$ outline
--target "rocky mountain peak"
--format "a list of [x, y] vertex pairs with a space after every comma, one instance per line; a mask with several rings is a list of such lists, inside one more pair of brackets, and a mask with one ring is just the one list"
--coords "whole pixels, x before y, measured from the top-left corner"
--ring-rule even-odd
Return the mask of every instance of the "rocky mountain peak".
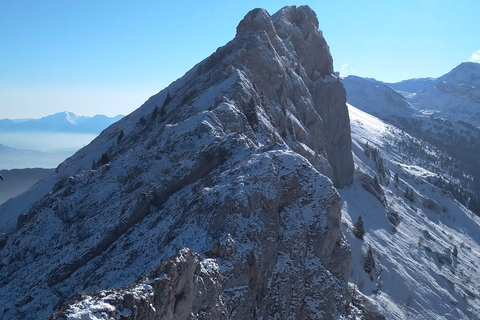
[[[39, 318], [58, 308], [77, 293], [127, 285], [185, 247], [204, 257], [214, 259], [221, 271], [221, 283], [211, 278], [223, 290], [229, 315], [232, 319], [288, 317], [294, 319], [329, 317], [342, 312], [348, 302], [347, 282], [350, 259], [349, 247], [340, 229], [341, 201], [334, 186], [342, 187], [352, 182], [353, 170], [349, 119], [345, 91], [341, 82], [333, 73], [332, 59], [313, 12], [307, 7], [287, 7], [271, 16], [263, 9], [252, 10], [239, 25], [236, 37], [171, 85], [149, 99], [143, 106], [102, 132], [100, 136], [57, 168], [56, 176], [26, 193], [24, 203], [38, 197], [35, 205], [19, 214], [17, 227], [2, 239], [3, 247], [0, 251], [1, 270], [6, 277], [0, 288], [0, 305], [4, 306], [3, 314], [11, 318]], [[182, 294], [184, 288], [179, 286], [180, 291], [167, 298], [176, 306], [192, 300]], [[316, 301], [305, 306], [304, 301]]]
[[337, 186], [343, 186], [349, 183], [353, 174], [353, 161], [350, 154], [350, 131], [345, 92], [340, 80], [333, 75], [333, 61], [327, 44], [318, 26], [318, 21], [314, 12], [307, 6], [290, 6], [282, 9], [271, 16], [264, 9], [256, 9], [249, 12], [237, 27], [237, 34], [234, 40], [220, 51], [238, 52], [231, 64], [238, 70], [246, 71], [246, 77], [256, 89], [256, 93], [268, 98], [271, 104], [276, 104], [285, 113], [281, 120], [276, 117], [274, 126], [279, 126], [279, 122], [286, 122], [285, 126], [292, 125], [295, 138], [293, 142], [286, 138], [286, 143], [296, 151], [311, 159], [296, 142], [306, 145], [315, 153], [322, 154], [327, 158], [332, 171], [329, 175]]
[[264, 9], [256, 8], [247, 13], [245, 17], [241, 20], [237, 27], [237, 37], [242, 34], [249, 32], [264, 31], [268, 33], [274, 32], [274, 27], [271, 18], [270, 14]]
[[470, 62], [464, 62], [459, 65], [446, 74], [438, 78], [438, 81], [443, 81], [447, 83], [461, 85], [461, 84], [469, 86], [480, 86], [480, 63]]
[[[314, 61], [311, 63], [315, 65], [315, 70], [321, 73], [322, 76], [333, 74], [333, 61], [327, 44], [322, 33], [319, 29], [319, 24], [315, 12], [308, 6], [292, 6], [285, 7], [275, 14], [274, 13], [273, 19], [279, 36], [284, 39], [288, 37], [293, 37], [292, 40], [295, 46], [300, 45], [301, 50], [297, 50], [297, 55], [301, 61], [305, 61], [308, 56]], [[311, 74], [313, 66], [307, 68], [307, 74]]]

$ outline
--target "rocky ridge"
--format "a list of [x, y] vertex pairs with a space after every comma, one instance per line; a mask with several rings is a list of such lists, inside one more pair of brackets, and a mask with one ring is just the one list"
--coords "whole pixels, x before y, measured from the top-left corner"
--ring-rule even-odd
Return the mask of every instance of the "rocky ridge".
[[[58, 167], [56, 174], [26, 193], [24, 205], [33, 204], [27, 211], [13, 212], [12, 206], [1, 206], [0, 214], [19, 215], [15, 230], [8, 230], [1, 238], [0, 270], [5, 276], [0, 284], [1, 317], [32, 319], [48, 316], [81, 291], [88, 292], [129, 285], [178, 252], [179, 248], [187, 247], [205, 258], [200, 258], [186, 248], [180, 256], [190, 256], [188, 272], [177, 277], [196, 285], [191, 272], [207, 261], [217, 265], [221, 275], [221, 282], [216, 271], [205, 283], [205, 289], [218, 297], [216, 305], [204, 305], [197, 292], [172, 289], [172, 300], [162, 304], [153, 304], [156, 311], [163, 310], [173, 317], [194, 319], [211, 306], [209, 314], [236, 319], [254, 318], [331, 319], [344, 315], [350, 300], [347, 289], [350, 249], [340, 229], [341, 202], [334, 186], [348, 186], [353, 176], [349, 119], [343, 85], [333, 73], [332, 59], [314, 13], [308, 6], [284, 8], [272, 16], [262, 9], [251, 10], [239, 24], [236, 37], [167, 88], [151, 98], [139, 109], [108, 128], [96, 139]], [[117, 289], [115, 300], [102, 302], [114, 314], [125, 311], [124, 317], [134, 317], [132, 306], [120, 302], [130, 289]], [[79, 303], [92, 306], [100, 300], [93, 295], [78, 299], [62, 310], [72, 310]], [[189, 301], [188, 305], [178, 312], [170, 305]], [[137, 309], [152, 301], [140, 298]]]

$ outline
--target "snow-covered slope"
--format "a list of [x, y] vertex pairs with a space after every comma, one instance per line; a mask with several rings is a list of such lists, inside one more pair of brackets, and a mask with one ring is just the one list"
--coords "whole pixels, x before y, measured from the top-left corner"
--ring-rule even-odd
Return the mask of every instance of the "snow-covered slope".
[[[428, 182], [440, 177], [448, 177], [448, 171], [440, 165], [443, 154], [435, 148], [380, 120], [349, 105], [356, 174], [352, 185], [339, 191], [343, 201], [343, 226], [352, 250], [352, 263], [350, 269], [350, 280], [365, 296], [361, 295], [356, 298], [381, 308], [387, 319], [479, 319], [480, 309], [480, 274], [477, 269], [480, 258], [480, 219], [453, 198], [450, 193]], [[362, 215], [366, 232], [363, 241], [353, 236], [352, 229], [358, 215]], [[365, 268], [365, 259], [370, 246], [372, 250], [374, 263]], [[406, 189], [413, 191], [413, 197], [405, 197]], [[424, 164], [434, 164], [427, 170]], [[379, 182], [375, 189], [374, 176]], [[413, 155], [409, 150], [421, 152]], [[364, 269], [371, 270], [369, 274]]]
[[[331, 56], [312, 9], [304, 7], [286, 7], [271, 16], [263, 9], [251, 10], [239, 24], [235, 38], [131, 114], [104, 130], [95, 140], [59, 166], [54, 175], [0, 207], [0, 275], [0, 317], [8, 319], [69, 319], [155, 318], [176, 319], [476, 319], [479, 312], [480, 276], [475, 268], [480, 255], [478, 218], [438, 185], [447, 180], [452, 187], [470, 179], [453, 158], [401, 130], [351, 106], [349, 117], [343, 83], [334, 75]], [[395, 91], [374, 87], [379, 98], [393, 96], [393, 107], [411, 109]], [[361, 213], [366, 234], [352, 227]], [[16, 220], [15, 226], [4, 227], [5, 217]]]
[[363, 111], [383, 119], [389, 118], [392, 116], [413, 116], [415, 113], [413, 107], [406, 100], [404, 96], [383, 83], [374, 79], [367, 78], [363, 78], [356, 76], [348, 76], [342, 80], [343, 83], [347, 91], [347, 99], [349, 103], [356, 106], [360, 106]]
[[456, 67], [446, 74], [438, 78], [430, 78], [423, 81], [416, 79], [408, 80], [398, 83], [390, 83], [389, 86], [395, 89], [403, 92], [407, 99], [416, 109], [425, 114], [432, 115], [438, 118], [447, 119], [451, 121], [462, 121], [480, 127], [480, 64], [472, 62], [465, 62]]
[[[344, 87], [334, 74], [331, 56], [314, 12], [309, 7], [285, 7], [272, 17], [263, 9], [254, 9], [238, 24], [236, 37], [167, 88], [151, 98], [141, 107], [105, 130], [97, 138], [58, 167], [57, 173], [25, 194], [0, 206], [0, 219], [19, 216], [14, 230], [1, 226], [6, 233], [0, 239], [0, 316], [4, 318], [38, 319], [50, 315], [78, 293], [128, 285], [152, 270], [183, 247], [189, 247], [202, 257], [214, 259], [221, 272], [222, 279], [210, 278], [223, 294], [219, 299], [225, 301], [230, 319], [331, 318], [343, 316], [350, 300], [347, 284], [350, 250], [340, 229], [342, 203], [334, 186], [347, 186], [353, 179], [350, 128]], [[192, 301], [189, 287], [182, 282], [172, 294], [161, 297], [168, 300], [166, 305], [181, 309], [182, 318], [187, 319], [192, 311], [200, 319], [202, 309], [187, 302]], [[111, 316], [127, 315], [123, 311], [109, 309]], [[147, 283], [136, 283], [148, 293]], [[184, 274], [178, 278], [192, 279]], [[99, 300], [85, 299], [95, 304]]]
[[[370, 114], [376, 115], [383, 120], [398, 127], [414, 136], [435, 146], [454, 159], [456, 163], [451, 165], [449, 174], [456, 179], [463, 190], [459, 191], [454, 188], [450, 190], [459, 201], [471, 197], [470, 208], [480, 215], [480, 168], [478, 164], [480, 160], [480, 129], [469, 122], [461, 121], [453, 121], [448, 118], [439, 117], [441, 111], [419, 110], [408, 102], [413, 99], [400, 97], [399, 93], [383, 83], [375, 80], [355, 77], [348, 77], [344, 79], [344, 84], [347, 91], [347, 101], [358, 108]], [[457, 71], [447, 75], [444, 79], [451, 78], [458, 79]], [[470, 64], [462, 64], [460, 70]], [[448, 116], [448, 113], [443, 113], [443, 116]], [[441, 93], [437, 98], [442, 99]], [[472, 79], [468, 75], [465, 79]], [[418, 93], [423, 94], [425, 90]]]
[[[428, 182], [441, 177], [448, 177], [446, 156], [433, 147], [382, 121], [349, 105], [356, 170], [353, 185], [339, 190], [342, 198], [342, 228], [351, 246], [352, 260], [349, 271], [350, 291], [353, 297], [353, 304], [349, 306], [341, 318], [359, 319], [479, 319], [480, 275], [477, 270], [480, 256], [480, 220], [445, 191]], [[132, 307], [131, 297], [144, 302], [138, 310], [139, 315], [154, 314], [166, 309], [159, 295], [159, 288], [164, 288], [163, 282], [169, 283], [169, 290], [178, 290], [178, 272], [174, 271], [169, 278], [163, 272], [155, 272], [125, 288], [102, 290], [91, 294], [79, 296], [51, 319], [80, 319], [87, 316], [105, 320], [108, 315], [130, 315]], [[217, 270], [215, 260], [198, 262], [213, 265], [207, 269], [203, 267], [197, 268], [198, 276], [184, 280], [191, 284], [193, 279], [205, 279], [205, 270]], [[362, 240], [354, 236], [353, 227], [359, 215], [363, 217], [365, 232]], [[173, 258], [172, 269], [177, 270], [177, 264], [185, 262], [190, 252], [183, 250]], [[234, 250], [236, 243], [228, 237], [223, 243], [225, 253]], [[162, 318], [173, 319], [172, 314], [176, 308], [169, 308]], [[226, 319], [217, 314], [208, 314], [211, 319]], [[192, 301], [193, 310], [198, 310], [198, 304]], [[405, 190], [411, 190], [412, 196], [405, 196]], [[203, 285], [211, 286], [211, 282], [202, 280]], [[381, 311], [385, 318], [371, 311]], [[215, 292], [218, 288], [211, 288], [206, 292]], [[194, 295], [188, 295], [192, 299], [199, 299]], [[207, 307], [205, 311], [210, 313], [211, 307]], [[197, 283], [188, 287], [198, 287]]]

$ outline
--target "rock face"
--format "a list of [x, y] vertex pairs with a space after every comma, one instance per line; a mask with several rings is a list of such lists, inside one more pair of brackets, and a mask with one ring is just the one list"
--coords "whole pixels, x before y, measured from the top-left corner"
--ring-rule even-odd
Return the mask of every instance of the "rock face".
[[[285, 7], [273, 16], [260, 9], [252, 10], [239, 24], [236, 37], [163, 91], [152, 97], [140, 108], [107, 129], [95, 140], [57, 168], [58, 181], [50, 192], [27, 211], [20, 213], [17, 228], [5, 235], [0, 253], [0, 315], [5, 318], [35, 319], [48, 316], [79, 292], [90, 292], [130, 284], [185, 246], [211, 260], [203, 260], [192, 253], [180, 253], [196, 261], [181, 265], [176, 284], [164, 280], [173, 300], [184, 280], [189, 283], [181, 300], [190, 301], [171, 311], [172, 300], [153, 305], [156, 311], [163, 310], [171, 317], [200, 318], [205, 309], [212, 318], [251, 319], [332, 319], [342, 315], [348, 300], [346, 285], [350, 260], [350, 250], [340, 229], [341, 201], [334, 186], [344, 186], [352, 180], [353, 169], [348, 115], [342, 83], [333, 74], [332, 59], [314, 13], [309, 7]], [[197, 268], [207, 261], [219, 266], [221, 274], [213, 273], [209, 278]], [[118, 311], [135, 308], [126, 304], [127, 298], [115, 298], [112, 305]], [[149, 311], [150, 297], [138, 300], [137, 310]], [[99, 294], [70, 304], [95, 305]], [[205, 302], [199, 292], [206, 291], [219, 298]], [[117, 294], [121, 297], [129, 290], [118, 289]]]
[[219, 267], [213, 259], [202, 259], [189, 249], [183, 249], [176, 255], [171, 257], [165, 261], [141, 281], [124, 288], [102, 290], [88, 294], [80, 294], [61, 310], [48, 319], [54, 320], [67, 319], [111, 319], [140, 319], [146, 320], [163, 319], [167, 320], [196, 319], [228, 320], [227, 310], [221, 286], [221, 279]]
[[[353, 162], [351, 154], [350, 124], [346, 104], [346, 94], [342, 84], [333, 74], [333, 64], [327, 43], [318, 27], [318, 21], [314, 12], [308, 6], [297, 7], [286, 7], [271, 17], [265, 10], [259, 9], [252, 10], [239, 24], [236, 37], [229, 47], [239, 52], [233, 65], [240, 69], [247, 68], [252, 75], [253, 83], [261, 94], [271, 101], [275, 101], [286, 114], [286, 119], [274, 117], [275, 123], [285, 126], [294, 136], [294, 141], [288, 141], [291, 148], [308, 158], [309, 156], [298, 143], [308, 146], [310, 150], [325, 155], [332, 169], [331, 177], [336, 186], [340, 187], [351, 183], [353, 174]], [[287, 115], [291, 112], [295, 120]]]

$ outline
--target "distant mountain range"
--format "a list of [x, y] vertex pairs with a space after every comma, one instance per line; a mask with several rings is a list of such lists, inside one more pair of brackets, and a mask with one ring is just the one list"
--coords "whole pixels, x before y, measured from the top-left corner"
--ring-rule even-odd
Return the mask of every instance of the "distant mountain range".
[[96, 115], [92, 117], [86, 116], [79, 116], [71, 112], [65, 111], [37, 119], [25, 119], [20, 121], [8, 119], [0, 119], [0, 132], [55, 132], [78, 133], [90, 133], [99, 134], [104, 129], [124, 117], [123, 115], [118, 115], [114, 117], [110, 117], [103, 115]]
[[0, 169], [43, 168], [54, 168], [60, 163], [80, 148], [88, 143], [106, 128], [124, 117], [123, 115], [118, 115], [114, 117], [108, 117], [104, 115], [97, 115], [92, 117], [86, 116], [79, 116], [71, 112], [61, 112], [38, 119], [0, 119]]
[[462, 121], [480, 128], [480, 63], [466, 62], [456, 67], [448, 73], [438, 78], [411, 79], [397, 83], [386, 83], [387, 85], [403, 94], [409, 103], [416, 109], [424, 114], [433, 115], [437, 118], [448, 119], [454, 121]]
[[480, 86], [480, 64], [472, 62], [464, 62], [459, 65], [443, 76], [436, 78], [429, 77], [427, 78], [420, 78], [410, 79], [395, 83], [384, 83], [398, 91], [413, 93], [419, 92], [438, 83], [442, 82], [454, 84], [464, 84], [468, 86]]
[[347, 102], [359, 109], [375, 116], [394, 125], [408, 133], [429, 143], [449, 155], [459, 163], [452, 165], [451, 175], [458, 180], [466, 191], [450, 190], [459, 200], [463, 197], [471, 199], [469, 207], [473, 211], [480, 214], [480, 137], [480, 63], [465, 62], [456, 67], [448, 73], [438, 78], [411, 79], [396, 83], [386, 83], [373, 79], [350, 76], [346, 77], [343, 81], [347, 94]]

